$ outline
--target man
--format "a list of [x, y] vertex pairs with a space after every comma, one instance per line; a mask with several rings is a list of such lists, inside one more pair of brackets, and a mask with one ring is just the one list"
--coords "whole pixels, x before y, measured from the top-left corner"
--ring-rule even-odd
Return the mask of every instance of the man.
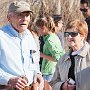
[[39, 83], [39, 90], [42, 90], [44, 81], [43, 80], [42, 76], [39, 70], [37, 70], [36, 66], [33, 59], [32, 55], [37, 49], [36, 50], [36, 45], [32, 35], [31, 34], [27, 28], [30, 21], [30, 14], [32, 11], [30, 10], [30, 6], [27, 2], [23, 1], [15, 1], [11, 3], [8, 10], [8, 14], [7, 17], [10, 24], [3, 26], [0, 30], [0, 89], [2, 90], [2, 87], [3, 86], [4, 86], [3, 89], [5, 89], [7, 90], [7, 87], [11, 87], [16, 89], [14, 90], [21, 90], [27, 85], [29, 85], [33, 83], [38, 81]]
[[90, 0], [81, 0], [80, 2], [81, 6], [80, 4], [80, 10], [86, 19], [84, 20], [87, 22], [88, 26], [88, 33], [87, 40], [90, 45]]

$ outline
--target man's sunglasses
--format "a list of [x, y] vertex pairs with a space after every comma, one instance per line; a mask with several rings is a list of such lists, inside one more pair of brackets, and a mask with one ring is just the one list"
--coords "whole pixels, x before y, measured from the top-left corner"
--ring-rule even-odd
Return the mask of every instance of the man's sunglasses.
[[84, 9], [80, 9], [81, 12], [87, 12], [89, 10], [85, 8]]
[[69, 35], [72, 37], [76, 37], [78, 34], [78, 32], [64, 32], [64, 37], [69, 37]]

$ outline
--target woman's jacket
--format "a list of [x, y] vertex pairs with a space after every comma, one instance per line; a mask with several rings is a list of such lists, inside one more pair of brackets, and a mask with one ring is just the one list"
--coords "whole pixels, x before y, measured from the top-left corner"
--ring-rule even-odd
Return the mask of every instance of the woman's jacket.
[[[85, 46], [84, 46], [82, 51], [77, 55], [75, 57], [75, 73], [74, 71], [75, 75], [76, 85], [76, 90], [90, 90], [90, 45], [86, 42], [85, 41]], [[52, 79], [50, 83], [53, 88], [53, 90], [60, 90], [61, 84], [65, 82], [67, 79], [68, 81], [68, 75], [69, 69], [71, 65], [70, 55], [70, 51], [68, 52], [62, 56], [56, 66], [56, 70]]]

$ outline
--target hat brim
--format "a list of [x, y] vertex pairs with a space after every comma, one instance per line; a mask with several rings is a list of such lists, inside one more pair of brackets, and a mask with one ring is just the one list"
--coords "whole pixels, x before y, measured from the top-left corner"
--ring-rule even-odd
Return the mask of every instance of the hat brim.
[[24, 8], [19, 8], [14, 12], [19, 13], [25, 12], [29, 12], [34, 13], [29, 9], [31, 8], [27, 8], [23, 7]]
[[53, 18], [55, 22], [60, 21], [62, 18], [62, 16], [60, 15], [53, 15]]

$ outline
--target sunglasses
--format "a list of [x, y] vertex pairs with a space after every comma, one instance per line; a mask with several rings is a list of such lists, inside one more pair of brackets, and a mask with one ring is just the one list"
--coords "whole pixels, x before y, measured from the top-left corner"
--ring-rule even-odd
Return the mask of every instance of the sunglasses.
[[78, 34], [78, 32], [64, 32], [64, 37], [69, 37], [69, 35], [72, 37], [76, 37]]
[[89, 10], [85, 8], [84, 9], [80, 9], [81, 12], [87, 12]]

